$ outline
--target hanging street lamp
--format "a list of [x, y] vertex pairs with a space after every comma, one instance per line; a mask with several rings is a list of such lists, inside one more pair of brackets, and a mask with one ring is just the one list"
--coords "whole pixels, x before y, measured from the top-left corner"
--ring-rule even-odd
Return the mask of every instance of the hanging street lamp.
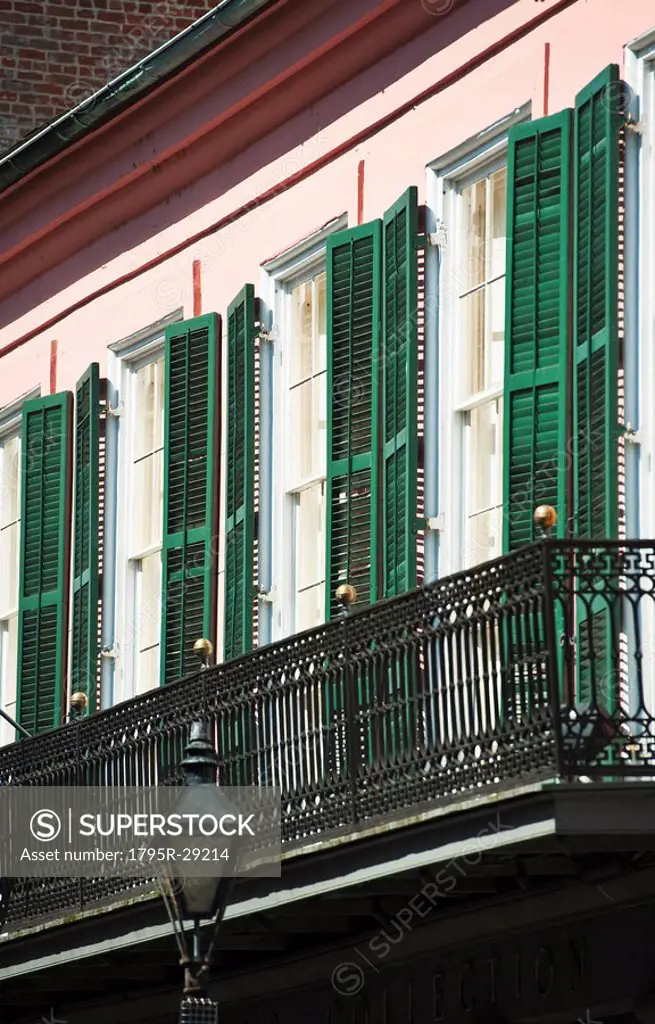
[[[207, 988], [213, 955], [233, 882], [235, 860], [238, 856], [239, 836], [224, 836], [220, 842], [227, 852], [226, 858], [213, 861], [216, 873], [209, 876], [186, 877], [175, 864], [166, 867], [162, 883], [162, 892], [185, 971], [183, 999], [181, 1005], [180, 1024], [218, 1024], [218, 1004], [208, 996]], [[233, 809], [216, 783], [218, 759], [212, 736], [210, 722], [198, 721], [191, 724], [190, 737], [181, 766], [185, 776], [183, 793], [174, 810], [181, 814], [222, 816], [233, 813]], [[213, 922], [204, 951], [201, 924], [204, 920]], [[191, 922], [192, 928], [185, 931], [185, 922]]]

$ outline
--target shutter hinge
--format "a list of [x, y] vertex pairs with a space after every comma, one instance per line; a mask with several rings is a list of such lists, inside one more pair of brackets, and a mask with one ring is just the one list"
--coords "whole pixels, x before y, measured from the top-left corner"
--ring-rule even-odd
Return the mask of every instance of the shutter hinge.
[[630, 444], [639, 445], [642, 443], [641, 431], [632, 427], [630, 423], [627, 423], [623, 432], [623, 437], [626, 443]]
[[447, 248], [447, 230], [445, 224], [440, 221], [437, 224], [437, 231], [427, 234], [427, 240], [429, 245], [444, 250]]
[[117, 644], [114, 644], [110, 647], [108, 646], [101, 648], [100, 655], [102, 658], [106, 658], [116, 660], [119, 656], [119, 650]]
[[113, 406], [109, 403], [107, 403], [106, 408], [106, 413], [115, 417], [121, 417], [124, 413], [124, 405], [123, 401], [120, 401], [117, 406]]
[[422, 521], [423, 525], [422, 527], [434, 532], [442, 532], [444, 528], [445, 515], [442, 513], [433, 517], [428, 517]]
[[269, 591], [259, 590], [257, 594], [258, 600], [264, 603], [273, 603], [275, 599], [276, 592], [273, 586]]
[[627, 130], [635, 134], [639, 135], [643, 135], [645, 130], [645, 126], [643, 121], [637, 120], [628, 119], [625, 123]]

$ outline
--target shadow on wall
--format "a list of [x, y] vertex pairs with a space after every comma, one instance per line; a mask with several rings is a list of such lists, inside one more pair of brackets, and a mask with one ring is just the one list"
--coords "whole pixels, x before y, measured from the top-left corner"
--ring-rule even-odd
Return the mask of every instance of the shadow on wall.
[[[99, 267], [188, 216], [225, 193], [266, 166], [304, 146], [310, 161], [327, 152], [327, 145], [321, 143], [320, 134], [322, 130], [372, 97], [378, 94], [433, 56], [516, 2], [518, 0], [468, 0], [463, 6], [444, 17], [440, 15], [453, 0], [422, 0], [422, 6], [433, 22], [428, 30], [312, 105], [277, 129], [182, 192], [172, 195], [163, 203], [104, 236], [65, 262], [42, 275], [4, 301], [0, 308], [0, 326], [4, 327]], [[335, 197], [317, 215], [317, 222], [328, 219], [333, 211], [344, 206]], [[292, 174], [301, 164], [290, 157], [288, 174]], [[278, 182], [273, 178], [264, 184], [264, 189], [274, 187]], [[438, 152], [438, 134], [435, 126], [435, 156]], [[211, 251], [211, 237], [206, 248]]]

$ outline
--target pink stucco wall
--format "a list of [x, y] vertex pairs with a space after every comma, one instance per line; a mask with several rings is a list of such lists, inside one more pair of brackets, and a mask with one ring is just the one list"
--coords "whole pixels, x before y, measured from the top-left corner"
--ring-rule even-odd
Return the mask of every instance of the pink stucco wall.
[[[609, 62], [623, 63], [623, 46], [655, 24], [652, 0], [580, 0], [369, 139], [256, 210], [127, 283], [115, 287], [10, 353], [2, 355], [2, 349], [64, 310], [223, 217], [305, 165], [331, 152], [353, 135], [458, 68], [495, 41], [534, 18], [556, 0], [517, 0], [468, 32], [466, 7], [450, 15], [453, 42], [424, 60], [425, 42], [419, 39], [343, 87], [344, 95], [330, 95], [276, 133], [273, 147], [284, 154], [250, 173], [249, 152], [121, 229], [33, 283], [0, 307], [5, 326], [0, 329], [0, 407], [36, 385], [49, 392], [51, 341], [58, 340], [57, 389], [70, 388], [93, 359], [105, 370], [107, 345], [155, 322], [178, 305], [192, 315], [192, 261], [202, 259], [203, 311], [225, 312], [228, 303], [245, 281], [259, 282], [261, 263], [346, 210], [350, 225], [357, 219], [357, 166], [365, 160], [364, 219], [376, 217], [411, 183], [418, 185], [420, 201], [425, 199], [426, 164], [530, 100], [534, 117], [543, 114], [545, 43], [550, 43], [549, 112], [572, 103], [576, 92]], [[301, 130], [302, 143], [280, 151], [280, 144]], [[448, 19], [435, 18], [435, 32], [444, 29]], [[258, 156], [268, 148], [266, 139], [258, 142]], [[14, 318], [12, 310], [19, 306], [29, 310]], [[309, 130], [309, 123], [325, 125], [318, 132]], [[388, 82], [382, 92], [374, 88], [376, 82]], [[393, 67], [411, 67], [396, 76]], [[67, 284], [57, 288], [58, 274]]]

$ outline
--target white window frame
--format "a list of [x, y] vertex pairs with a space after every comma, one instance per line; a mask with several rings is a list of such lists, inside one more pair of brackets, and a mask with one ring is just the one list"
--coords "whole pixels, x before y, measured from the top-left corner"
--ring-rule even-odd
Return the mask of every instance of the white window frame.
[[[36, 387], [0, 410], [0, 482], [3, 478], [3, 448], [6, 441], [22, 434], [22, 412], [24, 403], [41, 396], [41, 387]], [[0, 706], [16, 719], [18, 694], [17, 683], [13, 705], [9, 706], [6, 700], [6, 653], [3, 642], [4, 623], [14, 617], [18, 618], [20, 586], [19, 579], [15, 609], [1, 609], [3, 614], [0, 620]], [[15, 739], [15, 730], [0, 717], [0, 746], [13, 743]], [[22, 527], [21, 493], [18, 494], [20, 522]], [[22, 542], [22, 528], [19, 532], [19, 548]], [[17, 677], [17, 664], [15, 668]]]
[[[463, 568], [465, 535], [465, 480], [461, 469], [464, 456], [464, 438], [463, 413], [489, 399], [503, 396], [503, 386], [493, 387], [477, 395], [475, 401], [460, 405], [451, 383], [460, 372], [457, 320], [458, 313], [452, 285], [457, 276], [458, 225], [457, 220], [457, 191], [507, 165], [508, 135], [511, 126], [530, 120], [531, 107], [529, 103], [516, 109], [506, 117], [428, 165], [426, 189], [430, 224], [437, 235], [437, 255], [428, 254], [428, 281], [436, 280], [438, 314], [430, 328], [438, 333], [438, 383], [436, 396], [426, 389], [426, 409], [438, 407], [438, 506], [437, 527], [439, 535], [438, 557], [430, 559], [429, 578], [451, 574]], [[426, 449], [426, 464], [434, 461]], [[430, 273], [430, 264], [436, 261], [438, 267]]]
[[[130, 474], [134, 435], [134, 402], [133, 397], [136, 372], [144, 366], [157, 361], [165, 355], [165, 326], [183, 321], [183, 311], [179, 308], [162, 320], [111, 346], [108, 356], [108, 374], [116, 386], [119, 399], [117, 409], [119, 421], [117, 481], [116, 564], [114, 605], [115, 611], [115, 640], [112, 653], [115, 659], [115, 672], [113, 684], [113, 703], [121, 703], [137, 694], [135, 672], [136, 648], [132, 640], [135, 634], [134, 625], [137, 614], [136, 589], [136, 571], [130, 564]], [[142, 557], [162, 549], [162, 544], [156, 544], [141, 553]]]
[[655, 329], [652, 284], [655, 265], [655, 29], [646, 35], [630, 44], [625, 50], [625, 80], [634, 93], [632, 116], [640, 118], [640, 133], [627, 132], [626, 175], [626, 212], [625, 339], [626, 414], [628, 433], [635, 430], [634, 443], [626, 445], [627, 537], [655, 536], [655, 473], [653, 465], [655, 450], [655, 419], [652, 406], [652, 389], [655, 382]]
[[[655, 536], [655, 417], [652, 400], [655, 377], [655, 303], [652, 286], [655, 260], [655, 28], [628, 45], [625, 50], [624, 78], [632, 93], [628, 114], [639, 123], [638, 131], [626, 133], [625, 285], [624, 344], [626, 446], [626, 534], [628, 538]], [[641, 627], [644, 682], [644, 699], [647, 708], [651, 713], [655, 702], [655, 671], [652, 664], [655, 651], [655, 606], [647, 599], [641, 602]], [[630, 699], [635, 702], [639, 695], [633, 687]]]
[[[273, 328], [271, 332], [274, 348], [273, 421], [275, 425], [273, 440], [272, 475], [273, 496], [272, 511], [272, 536], [275, 540], [272, 553], [273, 603], [272, 640], [280, 639], [293, 634], [295, 614], [294, 606], [296, 567], [290, 553], [294, 550], [293, 541], [294, 502], [287, 488], [289, 477], [285, 456], [289, 449], [291, 428], [288, 394], [290, 383], [290, 359], [288, 353], [291, 326], [290, 321], [290, 289], [314, 276], [327, 268], [326, 259], [327, 239], [336, 232], [347, 228], [347, 215], [343, 214], [330, 221], [318, 231], [263, 265], [262, 270], [261, 293], [273, 315]], [[294, 488], [294, 494], [326, 477], [322, 475], [303, 479], [300, 488]]]

